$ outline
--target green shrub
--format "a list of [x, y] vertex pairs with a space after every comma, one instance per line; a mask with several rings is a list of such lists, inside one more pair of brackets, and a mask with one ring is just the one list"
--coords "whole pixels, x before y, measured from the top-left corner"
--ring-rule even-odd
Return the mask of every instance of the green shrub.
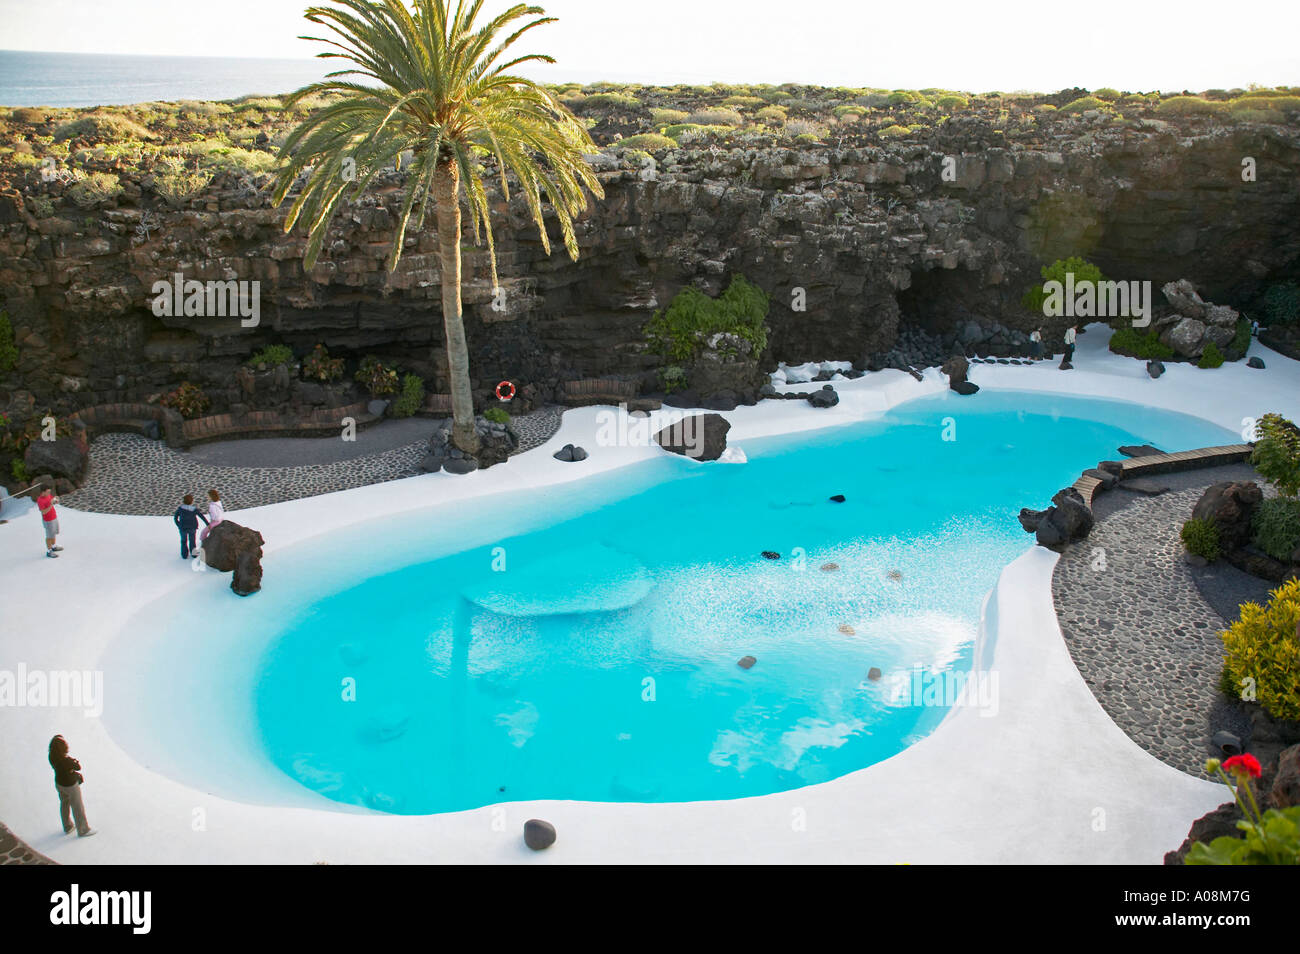
[[651, 111], [652, 121], [657, 125], [665, 125], [685, 122], [689, 114], [687, 111], [676, 109], [655, 107]]
[[688, 382], [686, 370], [676, 364], [660, 368], [659, 374], [665, 393], [673, 393], [685, 389]]
[[627, 94], [614, 92], [600, 92], [588, 95], [581, 101], [581, 105], [584, 110], [593, 107], [609, 107], [629, 109], [638, 109], [641, 105], [641, 101], [635, 97]]
[[[1077, 256], [1073, 256], [1065, 259], [1059, 259], [1050, 265], [1041, 267], [1040, 272], [1043, 282], [1054, 281], [1066, 284], [1067, 275], [1072, 274], [1075, 290], [1086, 284], [1093, 284], [1104, 279], [1098, 267]], [[1031, 311], [1042, 313], [1047, 294], [1042, 283], [1030, 289], [1022, 298], [1022, 303]]]
[[329, 383], [340, 379], [344, 372], [344, 361], [340, 358], [331, 358], [324, 344], [318, 343], [304, 360], [302, 366], [302, 374], [305, 379]]
[[1232, 360], [1238, 360], [1245, 355], [1249, 348], [1251, 339], [1251, 321], [1247, 318], [1243, 317], [1238, 320], [1233, 340], [1228, 346], [1229, 354], [1233, 356]]
[[723, 101], [723, 105], [744, 108], [762, 107], [766, 101], [762, 98], [757, 96], [743, 95], [734, 95], [726, 97]]
[[1217, 686], [1218, 690], [1225, 696], [1230, 699], [1239, 700], [1243, 687], [1233, 682], [1232, 678], [1225, 665], [1220, 671]]
[[396, 393], [399, 386], [399, 381], [397, 371], [387, 368], [375, 355], [367, 355], [361, 362], [357, 372], [354, 376], [354, 380], [361, 384], [375, 397]]
[[917, 103], [925, 98], [918, 92], [910, 90], [897, 90], [890, 93], [887, 98], [888, 105], [904, 105]]
[[1267, 413], [1257, 422], [1257, 433], [1251, 463], [1263, 478], [1285, 497], [1296, 497], [1300, 492], [1300, 430], [1289, 420], [1276, 413]]
[[490, 422], [500, 424], [510, 424], [510, 416], [503, 407], [495, 406], [486, 409], [482, 415], [484, 419]]
[[1178, 116], [1215, 115], [1225, 111], [1226, 104], [1193, 96], [1175, 96], [1161, 101], [1156, 108], [1157, 113]]
[[1108, 102], [1113, 102], [1120, 99], [1121, 94], [1117, 89], [1103, 87], [1093, 91], [1092, 95], [1098, 99]]
[[702, 126], [740, 126], [744, 124], [744, 119], [739, 112], [733, 109], [719, 108], [694, 111], [688, 117], [687, 122]]
[[649, 133], [630, 136], [615, 143], [613, 148], [620, 150], [642, 150], [646, 152], [654, 152], [669, 149], [678, 149], [678, 142], [674, 139], [664, 135]]
[[1059, 111], [1063, 113], [1072, 114], [1080, 113], [1090, 110], [1112, 110], [1110, 103], [1095, 96], [1084, 96], [1076, 99], [1061, 107]]
[[423, 378], [413, 373], [408, 373], [402, 376], [401, 391], [399, 395], [393, 402], [389, 410], [390, 417], [398, 418], [412, 417], [422, 406], [425, 398], [425, 386]]
[[768, 295], [737, 273], [726, 290], [714, 300], [693, 286], [682, 287], [667, 308], [656, 312], [644, 330], [649, 345], [664, 357], [675, 362], [688, 360], [696, 355], [708, 338], [719, 333], [733, 334], [749, 342], [755, 358], [766, 348], [767, 340], [765, 321], [769, 306]]
[[1114, 353], [1145, 360], [1162, 360], [1174, 358], [1174, 350], [1160, 341], [1158, 334], [1154, 331], [1143, 332], [1130, 326], [1123, 326], [1113, 331], [1108, 348]]
[[784, 108], [777, 106], [766, 106], [755, 112], [755, 118], [762, 123], [773, 126], [779, 125], [785, 122], [787, 118], [787, 112]]
[[1217, 526], [1211, 521], [1193, 518], [1185, 522], [1180, 532], [1181, 541], [1188, 552], [1212, 562], [1221, 556], [1220, 536]]
[[1300, 547], [1300, 500], [1286, 497], [1264, 499], [1257, 510], [1252, 521], [1252, 543], [1274, 559], [1286, 562]]
[[18, 351], [16, 347], [14, 334], [11, 322], [6, 311], [0, 311], [0, 372], [6, 372], [11, 370], [16, 366], [18, 358]]
[[292, 349], [285, 345], [278, 344], [266, 346], [256, 353], [246, 362], [247, 366], [255, 368], [261, 365], [272, 368], [282, 365], [291, 365], [295, 362]]
[[81, 210], [90, 210], [101, 203], [115, 198], [123, 192], [123, 188], [117, 176], [108, 173], [94, 172], [75, 183], [67, 192], [68, 198]]
[[196, 196], [207, 186], [213, 177], [213, 172], [200, 169], [197, 159], [191, 169], [181, 158], [173, 156], [160, 159], [160, 169], [155, 172], [153, 185], [156, 192], [170, 205], [177, 208]]
[[1269, 605], [1265, 608], [1253, 602], [1243, 603], [1239, 617], [1221, 636], [1226, 651], [1225, 668], [1232, 682], [1240, 685], [1244, 678], [1253, 683], [1256, 699], [1273, 718], [1288, 720], [1300, 720], [1300, 639], [1297, 635], [1297, 627], [1300, 623], [1300, 577], [1283, 584], [1272, 592]]
[[1202, 369], [1212, 369], [1221, 367], [1224, 363], [1225, 359], [1222, 353], [1215, 343], [1212, 341], [1207, 343], [1198, 362], [1197, 366]]
[[14, 121], [27, 124], [43, 124], [49, 119], [49, 111], [42, 108], [17, 108], [12, 111], [10, 118]]
[[78, 138], [88, 141], [111, 141], [127, 139], [138, 140], [146, 140], [154, 138], [148, 129], [123, 116], [96, 113], [59, 125], [54, 132], [54, 142], [63, 142]]
[[1293, 282], [1271, 284], [1263, 297], [1263, 308], [1269, 324], [1290, 324], [1300, 319], [1300, 286]]
[[880, 130], [878, 134], [881, 138], [887, 139], [904, 137], [910, 133], [909, 128], [897, 124], [893, 124]]
[[202, 389], [190, 382], [184, 381], [177, 388], [163, 397], [159, 402], [162, 406], [177, 410], [185, 419], [192, 419], [203, 415], [211, 406], [211, 400]]
[[969, 107], [969, 101], [967, 97], [959, 94], [948, 94], [940, 96], [935, 100], [935, 104], [941, 109], [950, 112], [961, 109], [965, 109]]

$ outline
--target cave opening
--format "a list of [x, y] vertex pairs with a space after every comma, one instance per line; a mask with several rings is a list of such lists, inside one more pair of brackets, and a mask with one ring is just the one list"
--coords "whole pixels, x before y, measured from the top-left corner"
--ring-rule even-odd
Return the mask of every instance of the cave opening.
[[911, 283], [908, 288], [898, 293], [900, 337], [906, 331], [921, 331], [930, 336], [944, 338], [959, 331], [967, 321], [975, 321], [982, 324], [979, 304], [982, 289], [978, 274], [965, 268], [945, 269], [915, 269], [911, 274]]

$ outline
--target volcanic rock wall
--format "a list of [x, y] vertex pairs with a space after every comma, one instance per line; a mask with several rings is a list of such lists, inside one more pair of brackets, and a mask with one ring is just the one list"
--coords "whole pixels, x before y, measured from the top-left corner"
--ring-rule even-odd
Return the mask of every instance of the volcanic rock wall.
[[[925, 142], [883, 146], [802, 146], [798, 148], [686, 148], [658, 154], [654, 163], [602, 153], [592, 158], [607, 193], [578, 223], [580, 261], [570, 262], [557, 238], [548, 258], [522, 204], [497, 202], [495, 216], [502, 294], [494, 299], [485, 253], [467, 243], [464, 296], [473, 375], [481, 393], [506, 377], [544, 401], [568, 378], [640, 375], [647, 388], [660, 361], [643, 348], [642, 327], [687, 282], [715, 294], [739, 271], [771, 295], [769, 364], [836, 357], [860, 362], [889, 349], [907, 323], [954, 340], [968, 322], [1026, 330], [1044, 322], [1019, 304], [1042, 264], [1070, 255], [1087, 256], [1114, 279], [1166, 281], [1190, 277], [1209, 300], [1242, 305], [1266, 282], [1295, 276], [1300, 264], [1300, 130], [1279, 126], [1199, 127], [1194, 131], [1153, 120], [1119, 130], [1081, 121], [1030, 149], [1001, 145], [983, 128], [952, 121]], [[401, 186], [395, 173], [342, 213], [317, 267], [303, 272], [303, 237], [282, 233], [283, 215], [256, 189], [221, 180], [186, 209], [149, 208], [130, 188], [114, 207], [91, 212], [39, 204], [21, 190], [0, 194], [0, 306], [12, 317], [20, 356], [16, 370], [0, 376], [0, 412], [49, 407], [62, 411], [101, 402], [146, 400], [186, 379], [207, 388], [217, 410], [241, 400], [234, 370], [268, 343], [286, 342], [301, 355], [319, 342], [350, 360], [372, 351], [429, 378], [432, 391], [445, 389], [434, 229], [410, 237], [396, 272], [384, 269]], [[260, 324], [245, 329], [236, 318], [156, 317], [150, 306], [153, 284], [177, 273], [194, 280], [258, 280], [261, 284]], [[1242, 181], [1245, 157], [1254, 159], [1256, 181]]]

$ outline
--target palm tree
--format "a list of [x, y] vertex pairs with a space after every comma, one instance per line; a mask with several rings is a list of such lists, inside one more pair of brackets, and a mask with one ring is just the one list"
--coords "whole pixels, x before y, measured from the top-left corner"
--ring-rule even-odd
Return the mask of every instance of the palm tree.
[[303, 267], [313, 268], [345, 191], [354, 201], [381, 171], [406, 166], [405, 192], [387, 264], [390, 272], [396, 268], [409, 226], [419, 232], [432, 198], [438, 230], [442, 308], [452, 399], [454, 444], [471, 455], [478, 450], [461, 303], [461, 198], [467, 203], [476, 244], [487, 243], [493, 289], [499, 285], [484, 173], [493, 165], [506, 201], [514, 188], [524, 196], [546, 252], [551, 253], [542, 202], [553, 207], [570, 258], [579, 257], [572, 219], [588, 207], [586, 190], [603, 199], [601, 185], [583, 156], [596, 150], [585, 128], [540, 85], [508, 71], [528, 61], [555, 62], [545, 54], [519, 55], [499, 63], [509, 48], [530, 29], [553, 21], [540, 7], [517, 4], [476, 28], [483, 0], [457, 0], [453, 14], [448, 0], [386, 0], [333, 0], [334, 7], [308, 7], [306, 20], [329, 27], [335, 38], [303, 37], [332, 47], [317, 56], [347, 60], [349, 65], [287, 97], [287, 107], [316, 95], [332, 97], [291, 132], [282, 146], [273, 204], [280, 205], [302, 175], [307, 177], [284, 222], [287, 233], [301, 220], [309, 231]]

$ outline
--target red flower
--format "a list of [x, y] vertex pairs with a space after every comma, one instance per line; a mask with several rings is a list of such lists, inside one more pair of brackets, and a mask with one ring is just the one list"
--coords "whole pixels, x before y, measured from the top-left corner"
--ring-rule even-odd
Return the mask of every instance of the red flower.
[[1252, 755], [1248, 753], [1234, 756], [1224, 761], [1222, 766], [1225, 771], [1237, 773], [1243, 771], [1252, 777], [1258, 779], [1261, 775], [1262, 770], [1259, 761]]

